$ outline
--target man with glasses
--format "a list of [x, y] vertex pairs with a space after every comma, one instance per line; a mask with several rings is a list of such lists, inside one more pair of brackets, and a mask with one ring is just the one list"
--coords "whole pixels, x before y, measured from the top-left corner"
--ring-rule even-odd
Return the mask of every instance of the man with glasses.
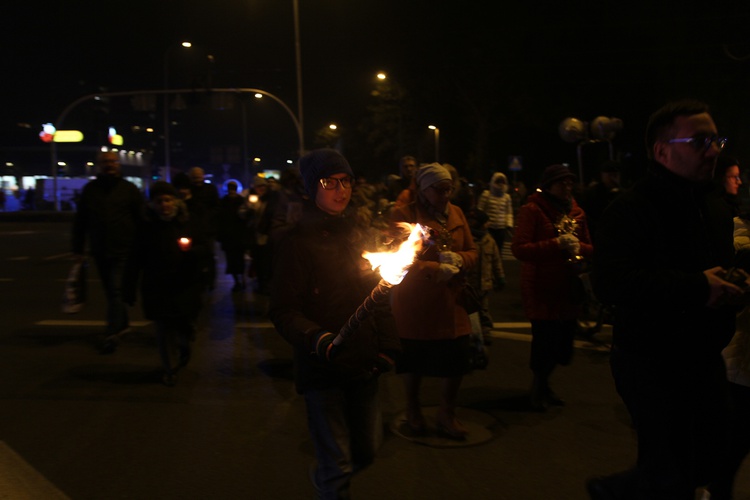
[[294, 347], [295, 387], [305, 399], [309, 432], [314, 443], [316, 460], [310, 470], [310, 477], [319, 499], [349, 498], [349, 486], [354, 473], [370, 465], [382, 438], [382, 419], [377, 400], [378, 374], [389, 369], [400, 347], [389, 305], [381, 304], [334, 350], [332, 341], [341, 328], [378, 283], [379, 277], [362, 255], [368, 243], [368, 228], [357, 226], [357, 219], [349, 208], [354, 176], [348, 161], [334, 149], [318, 149], [307, 154], [298, 161], [307, 197], [299, 223], [279, 242], [271, 289], [270, 317], [279, 333]]
[[733, 260], [733, 222], [729, 206], [711, 192], [716, 187], [712, 181], [716, 159], [727, 140], [720, 135], [705, 103], [687, 100], [667, 104], [650, 117], [646, 133], [647, 154], [652, 162], [645, 178], [612, 202], [600, 219], [594, 255], [593, 284], [598, 300], [615, 307], [611, 368], [616, 387], [631, 416], [638, 440], [638, 465], [625, 473], [589, 480], [587, 487], [592, 499], [693, 499], [696, 488], [710, 484], [716, 473], [716, 466], [722, 462], [727, 442], [726, 424], [729, 413], [725, 370], [721, 352], [734, 334], [736, 308], [732, 304], [743, 291], [738, 285], [722, 279]]

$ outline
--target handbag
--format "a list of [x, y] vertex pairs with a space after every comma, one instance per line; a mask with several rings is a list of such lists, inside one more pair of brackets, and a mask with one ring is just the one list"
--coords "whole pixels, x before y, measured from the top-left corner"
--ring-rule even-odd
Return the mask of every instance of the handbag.
[[63, 313], [72, 314], [80, 312], [83, 308], [86, 299], [87, 287], [87, 272], [88, 264], [86, 260], [79, 260], [74, 263], [65, 282], [62, 298], [61, 308]]

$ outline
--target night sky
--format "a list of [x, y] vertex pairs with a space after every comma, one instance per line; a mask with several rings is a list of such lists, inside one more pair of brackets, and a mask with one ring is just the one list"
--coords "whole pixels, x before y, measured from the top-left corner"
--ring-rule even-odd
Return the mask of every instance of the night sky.
[[[338, 123], [342, 149], [357, 169], [372, 177], [396, 171], [397, 154], [411, 153], [426, 161], [434, 161], [431, 122], [440, 126], [440, 157], [471, 177], [488, 178], [493, 170], [505, 170], [509, 155], [521, 155], [529, 182], [548, 163], [576, 162], [576, 147], [559, 139], [558, 124], [569, 115], [588, 121], [599, 115], [622, 118], [625, 128], [614, 140], [615, 148], [636, 175], [643, 158], [642, 133], [649, 114], [669, 99], [690, 96], [709, 102], [721, 132], [731, 138], [729, 149], [741, 158], [750, 157], [748, 109], [750, 46], [748, 2], [715, 2], [696, 7], [680, 2], [515, 2], [372, 0], [299, 0], [305, 137], [306, 147], [313, 148], [316, 134], [330, 122]], [[31, 123], [35, 134], [42, 123], [55, 120], [66, 105], [80, 96], [101, 91], [157, 90], [163, 87], [165, 52], [170, 45], [170, 86], [185, 88], [210, 81], [214, 88], [258, 87], [279, 96], [296, 114], [297, 98], [292, 0], [134, 1], [114, 3], [88, 1], [13, 3], [3, 7], [4, 30], [0, 34], [0, 52], [5, 70], [0, 146], [7, 146], [16, 123]], [[408, 143], [388, 156], [367, 148], [368, 116], [377, 71], [385, 70], [409, 97], [403, 111]], [[286, 113], [270, 103], [247, 102], [249, 153], [277, 163], [296, 152], [297, 136]], [[241, 114], [235, 110], [186, 112], [182, 138], [189, 144], [229, 145], [241, 143]], [[160, 115], [133, 114], [128, 101], [110, 103], [110, 114], [103, 119], [86, 108], [70, 114], [67, 125], [82, 126], [98, 119], [128, 125], [135, 118], [160, 124]], [[193, 61], [176, 47], [183, 38], [194, 42]], [[207, 97], [196, 96], [187, 104], [196, 110], [208, 108]], [[199, 69], [208, 55], [215, 57], [210, 69]]]

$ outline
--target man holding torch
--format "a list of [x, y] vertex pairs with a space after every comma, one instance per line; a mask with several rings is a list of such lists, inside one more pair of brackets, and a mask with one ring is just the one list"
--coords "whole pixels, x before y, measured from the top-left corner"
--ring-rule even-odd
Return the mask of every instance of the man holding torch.
[[[299, 164], [307, 196], [301, 219], [279, 244], [271, 287], [270, 317], [276, 329], [294, 348], [295, 389], [305, 397], [309, 432], [314, 442], [316, 461], [309, 473], [319, 499], [347, 498], [351, 479], [354, 473], [369, 465], [382, 439], [382, 419], [377, 398], [378, 374], [390, 369], [401, 348], [387, 300], [375, 300], [369, 314], [361, 316], [355, 325], [348, 321], [381, 279], [362, 256], [372, 235], [370, 228], [358, 226], [349, 206], [355, 176], [347, 160], [334, 149], [313, 150], [301, 158]], [[344, 342], [333, 341], [347, 323], [351, 328]]]

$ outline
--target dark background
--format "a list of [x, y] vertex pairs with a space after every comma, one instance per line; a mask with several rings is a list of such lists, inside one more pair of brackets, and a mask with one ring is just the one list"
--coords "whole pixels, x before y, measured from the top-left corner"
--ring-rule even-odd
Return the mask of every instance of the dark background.
[[[728, 151], [742, 158], [750, 154], [744, 138], [748, 135], [748, 75], [750, 7], [744, 2], [714, 2], [696, 6], [680, 2], [477, 2], [366, 0], [299, 0], [305, 147], [333, 146], [341, 148], [358, 174], [378, 179], [397, 171], [397, 158], [410, 152], [423, 161], [434, 161], [434, 135], [427, 124], [440, 127], [440, 161], [453, 164], [470, 179], [488, 179], [494, 170], [506, 170], [510, 154], [523, 157], [523, 169], [517, 176], [532, 184], [544, 166], [564, 161], [576, 166], [576, 145], [564, 142], [557, 133], [560, 122], [570, 116], [589, 122], [598, 116], [619, 117], [625, 125], [612, 141], [615, 156], [627, 163], [626, 177], [636, 178], [643, 169], [643, 129], [649, 114], [669, 99], [696, 97], [710, 103], [721, 134], [730, 137]], [[5, 29], [0, 32], [0, 55], [4, 67], [0, 146], [4, 164], [21, 145], [42, 146], [37, 136], [43, 122], [54, 122], [69, 103], [91, 93], [163, 89], [166, 50], [170, 88], [195, 88], [196, 92], [182, 96], [186, 109], [170, 113], [180, 123], [172, 131], [172, 165], [180, 169], [197, 164], [211, 169], [238, 159], [231, 156], [243, 147], [241, 103], [231, 94], [220, 98], [227, 109], [220, 110], [207, 88], [261, 88], [281, 98], [296, 115], [297, 104], [293, 0], [135, 1], [117, 3], [86, 1], [10, 4], [2, 9]], [[67, 115], [62, 128], [81, 128], [87, 137], [84, 145], [60, 145], [61, 154], [81, 148], [88, 154], [106, 140], [106, 126], [113, 125], [126, 137], [126, 146], [152, 151], [154, 165], [163, 164], [161, 100], [152, 111], [136, 111], [130, 98], [113, 98], [107, 103], [88, 101]], [[249, 98], [246, 104], [248, 156], [262, 158], [262, 168], [283, 168], [285, 159], [297, 159], [297, 134], [288, 115], [274, 102]], [[604, 152], [592, 149], [584, 154], [585, 178], [590, 176]], [[131, 132], [134, 124], [155, 126], [157, 132], [148, 136]], [[376, 71], [389, 73], [387, 89], [375, 82]], [[183, 38], [195, 44], [189, 53], [177, 46]], [[331, 121], [340, 127], [334, 134], [325, 130]], [[49, 162], [44, 153], [29, 163]]]

